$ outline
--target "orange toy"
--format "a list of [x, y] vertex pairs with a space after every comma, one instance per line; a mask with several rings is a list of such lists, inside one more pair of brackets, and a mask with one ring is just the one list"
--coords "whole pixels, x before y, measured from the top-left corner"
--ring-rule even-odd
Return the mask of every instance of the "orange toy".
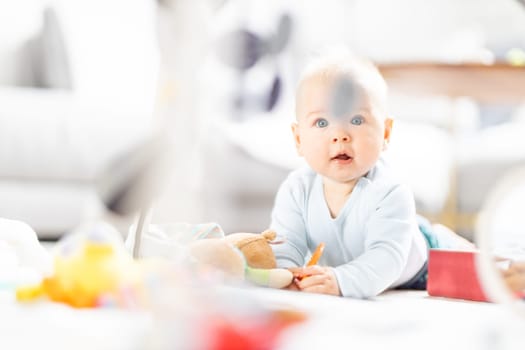
[[[325, 245], [324, 243], [320, 243], [316, 248], [310, 259], [306, 265], [308, 267], [316, 265], [318, 262], [323, 253]], [[310, 275], [305, 275], [307, 276], [299, 277], [298, 278], [299, 281], [303, 279], [308, 277]]]
[[312, 255], [311, 259], [309, 261], [306, 266], [313, 266], [317, 264], [319, 260], [323, 253], [325, 245], [324, 243], [320, 243], [316, 248], [316, 249]]

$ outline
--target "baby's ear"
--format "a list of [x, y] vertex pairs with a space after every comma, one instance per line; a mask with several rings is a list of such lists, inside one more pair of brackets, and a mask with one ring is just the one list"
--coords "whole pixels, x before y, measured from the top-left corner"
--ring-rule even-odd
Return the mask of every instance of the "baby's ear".
[[292, 122], [291, 128], [293, 135], [296, 147], [297, 152], [299, 156], [302, 156], [302, 153], [300, 149], [301, 142], [300, 136], [299, 127], [298, 123], [294, 122], [293, 124]]
[[383, 150], [386, 150], [390, 141], [391, 134], [393, 125], [393, 119], [391, 118], [386, 118], [384, 122], [384, 133]]
[[391, 118], [386, 118], [384, 122], [385, 129], [384, 134], [384, 139], [387, 144], [390, 140], [392, 130], [393, 126], [393, 119]]

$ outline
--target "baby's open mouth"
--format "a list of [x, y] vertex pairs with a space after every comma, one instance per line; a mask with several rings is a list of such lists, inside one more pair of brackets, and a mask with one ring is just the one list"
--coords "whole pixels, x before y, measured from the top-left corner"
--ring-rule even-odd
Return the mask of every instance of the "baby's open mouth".
[[334, 157], [332, 157], [332, 160], [349, 160], [353, 158], [351, 157], [345, 153], [340, 153], [342, 154], [339, 154]]

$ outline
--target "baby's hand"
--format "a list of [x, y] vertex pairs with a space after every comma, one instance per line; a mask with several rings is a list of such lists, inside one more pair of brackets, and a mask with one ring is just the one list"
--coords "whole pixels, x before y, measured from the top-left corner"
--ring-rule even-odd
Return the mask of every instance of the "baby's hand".
[[302, 291], [314, 293], [334, 295], [339, 296], [341, 295], [336, 277], [332, 268], [315, 265], [314, 266], [301, 268], [295, 268], [289, 269], [294, 275], [294, 284]]
[[294, 291], [300, 291], [299, 287], [297, 285], [295, 277], [294, 280], [287, 286], [281, 289], [287, 290]]
[[291, 283], [287, 286], [282, 288], [282, 289], [287, 290], [296, 291], [300, 291], [299, 287], [297, 285], [297, 278], [295, 278], [295, 274], [297, 270], [297, 269], [301, 269], [299, 268], [288, 268], [288, 269], [294, 276]]

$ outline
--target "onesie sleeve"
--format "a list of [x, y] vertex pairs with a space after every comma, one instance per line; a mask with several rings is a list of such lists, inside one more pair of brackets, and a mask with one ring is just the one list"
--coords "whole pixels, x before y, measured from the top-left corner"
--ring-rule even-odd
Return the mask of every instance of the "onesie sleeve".
[[334, 268], [341, 292], [343, 296], [359, 298], [366, 298], [378, 295], [392, 285], [401, 275], [407, 263], [412, 241], [417, 228], [415, 220], [415, 206], [412, 193], [408, 188], [402, 185], [396, 185], [374, 204], [371, 215], [366, 225], [364, 238], [364, 249], [362, 254], [350, 262]]
[[272, 212], [272, 217], [271, 228], [276, 231], [278, 237], [283, 238], [285, 243], [272, 245], [278, 267], [285, 268], [303, 266], [305, 261], [305, 257], [308, 251], [306, 235], [306, 230], [304, 218], [304, 193], [297, 184], [292, 177], [288, 177], [278, 190]]

